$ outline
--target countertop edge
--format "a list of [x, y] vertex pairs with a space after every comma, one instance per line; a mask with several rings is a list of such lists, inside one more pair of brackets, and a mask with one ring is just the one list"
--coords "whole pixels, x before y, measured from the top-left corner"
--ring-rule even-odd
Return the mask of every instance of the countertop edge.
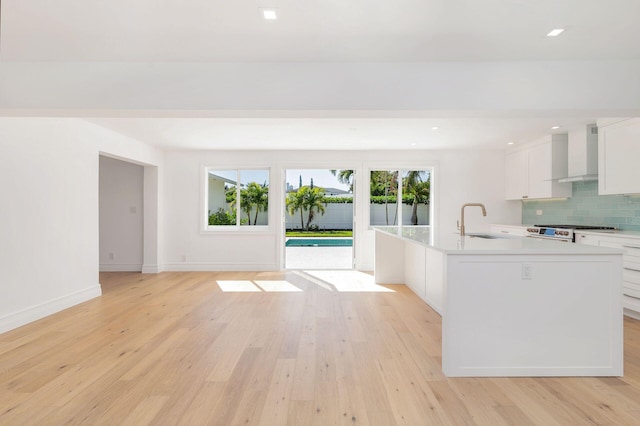
[[[443, 253], [449, 255], [514, 255], [560, 255], [564, 256], [589, 255], [622, 255], [623, 251], [621, 249], [606, 247], [576, 244], [558, 241], [534, 240], [543, 242], [544, 246], [537, 248], [489, 248], [491, 247], [477, 249], [471, 248], [466, 249], [460, 248], [455, 249], [444, 247], [404, 236], [384, 229], [373, 227], [375, 231], [409, 242], [423, 246]], [[463, 246], [467, 238], [472, 238], [466, 235], [461, 242]], [[529, 237], [516, 237], [508, 239], [520, 239]], [[556, 248], [551, 245], [559, 244]]]

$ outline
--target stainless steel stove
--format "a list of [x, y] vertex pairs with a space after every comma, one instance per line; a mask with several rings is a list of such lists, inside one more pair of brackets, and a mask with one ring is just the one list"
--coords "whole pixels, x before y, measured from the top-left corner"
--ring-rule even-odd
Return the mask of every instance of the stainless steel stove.
[[548, 239], [570, 242], [575, 242], [575, 230], [613, 230], [617, 229], [613, 227], [601, 226], [577, 225], [565, 224], [563, 225], [534, 225], [526, 229], [528, 237]]

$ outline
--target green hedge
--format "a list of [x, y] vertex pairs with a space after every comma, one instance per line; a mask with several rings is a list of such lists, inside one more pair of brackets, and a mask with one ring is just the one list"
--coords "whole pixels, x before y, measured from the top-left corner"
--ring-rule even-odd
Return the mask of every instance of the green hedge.
[[324, 200], [327, 204], [346, 204], [353, 203], [353, 199], [350, 197], [325, 197]]
[[[390, 196], [370, 196], [370, 204], [383, 204], [388, 203], [393, 204], [391, 203], [396, 203], [397, 197], [394, 195]], [[403, 204], [409, 204], [409, 205], [413, 204], [413, 197], [407, 195], [403, 195]], [[423, 204], [428, 204], [427, 202]]]
[[[385, 204], [385, 201], [390, 204], [396, 203], [396, 196], [390, 195], [392, 196], [370, 196], [371, 204]], [[353, 199], [345, 197], [325, 197], [324, 200], [327, 204], [338, 204], [353, 203]], [[413, 198], [408, 195], [403, 195], [403, 204], [407, 204], [411, 205], [413, 202]], [[427, 202], [423, 204], [428, 204]]]

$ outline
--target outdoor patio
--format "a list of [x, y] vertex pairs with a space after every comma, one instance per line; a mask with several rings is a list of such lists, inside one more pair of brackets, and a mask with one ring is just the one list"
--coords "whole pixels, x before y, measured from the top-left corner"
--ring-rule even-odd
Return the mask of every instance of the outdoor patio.
[[286, 247], [285, 252], [286, 260], [285, 265], [286, 269], [352, 269], [352, 247]]

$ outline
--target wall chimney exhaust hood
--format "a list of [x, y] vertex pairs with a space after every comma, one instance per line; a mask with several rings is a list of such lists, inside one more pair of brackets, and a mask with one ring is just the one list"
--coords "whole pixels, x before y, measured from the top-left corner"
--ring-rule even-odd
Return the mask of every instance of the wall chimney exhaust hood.
[[581, 182], [594, 181], [598, 180], [598, 127], [594, 124], [588, 124], [585, 128], [570, 132], [568, 135], [568, 176], [557, 180], [560, 183], [573, 182]]
[[586, 175], [572, 176], [558, 179], [557, 181], [560, 183], [575, 182], [580, 182], [597, 181], [598, 177], [597, 173], [592, 175]]

